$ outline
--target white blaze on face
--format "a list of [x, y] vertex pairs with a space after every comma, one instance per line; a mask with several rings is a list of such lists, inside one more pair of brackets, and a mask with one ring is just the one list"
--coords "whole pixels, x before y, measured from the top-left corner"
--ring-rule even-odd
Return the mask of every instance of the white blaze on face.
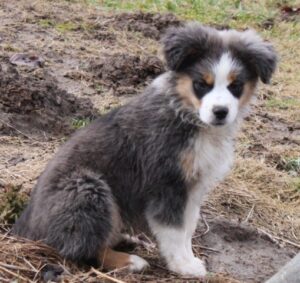
[[230, 73], [239, 69], [238, 65], [232, 58], [229, 53], [224, 53], [221, 57], [219, 61], [214, 64], [212, 70], [215, 77], [213, 89], [202, 98], [201, 102], [201, 106], [199, 110], [200, 118], [204, 123], [209, 124], [213, 124], [216, 122], [216, 118], [213, 109], [217, 107], [224, 107], [228, 109], [228, 113], [226, 119], [224, 120], [224, 124], [228, 124], [233, 122], [236, 118], [238, 113], [239, 100], [231, 94], [227, 87], [231, 83], [228, 78], [229, 78]]

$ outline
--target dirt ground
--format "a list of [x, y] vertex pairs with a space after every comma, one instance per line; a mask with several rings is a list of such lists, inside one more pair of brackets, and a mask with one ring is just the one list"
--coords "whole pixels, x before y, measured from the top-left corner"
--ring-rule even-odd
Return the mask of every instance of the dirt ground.
[[[18, 240], [5, 236], [5, 232], [20, 212], [37, 178], [50, 158], [71, 133], [113, 108], [127, 102], [132, 96], [137, 95], [151, 80], [164, 71], [164, 65], [161, 59], [158, 40], [162, 32], [170, 25], [179, 25], [181, 20], [172, 14], [126, 13], [115, 13], [71, 1], [16, 1], [0, 1], [0, 89], [0, 221], [1, 229], [0, 282], [9, 282], [13, 277], [20, 282], [40, 282], [47, 279], [60, 278], [61, 282], [164, 282], [196, 282], [189, 278], [181, 278], [167, 271], [159, 257], [157, 248], [135, 248], [134, 252], [145, 257], [151, 263], [151, 268], [142, 274], [126, 274], [122, 271], [106, 274], [99, 271], [66, 263], [51, 250], [24, 240]], [[273, 42], [280, 55], [280, 66], [271, 85], [259, 87], [256, 103], [245, 122], [238, 140], [237, 156], [234, 168], [229, 177], [215, 189], [204, 206], [202, 216], [193, 244], [194, 252], [205, 260], [210, 273], [205, 282], [263, 282], [281, 267], [300, 250], [300, 98], [299, 87], [300, 51], [287, 24], [298, 26], [294, 19], [284, 14], [261, 24], [260, 32]], [[279, 27], [273, 34], [264, 32], [275, 24]]]

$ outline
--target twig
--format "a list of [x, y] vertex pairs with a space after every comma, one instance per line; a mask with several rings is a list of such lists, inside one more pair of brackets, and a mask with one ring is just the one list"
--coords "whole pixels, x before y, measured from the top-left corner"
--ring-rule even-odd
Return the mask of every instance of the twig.
[[295, 235], [294, 226], [294, 222], [292, 219], [291, 223], [292, 227], [291, 232], [293, 236], [296, 240], [299, 240], [297, 236]]
[[66, 268], [65, 264], [63, 264], [59, 263], [59, 266], [63, 269], [65, 274], [70, 275], [71, 275], [71, 272]]
[[203, 246], [199, 245], [193, 245], [193, 247], [198, 247], [202, 249], [214, 252], [219, 253], [220, 253], [220, 251], [215, 249]]
[[200, 212], [201, 219], [202, 219], [206, 227], [206, 231], [205, 231], [200, 235], [203, 236], [209, 232], [210, 230], [210, 228], [205, 218], [206, 217], [204, 217], [202, 212]]
[[210, 230], [210, 228], [204, 216], [203, 215], [202, 210], [200, 213], [201, 218], [205, 225], [206, 229], [203, 233], [193, 236], [193, 240], [195, 238], [201, 237], [207, 234]]
[[175, 275], [176, 275], [178, 274], [174, 273], [165, 267], [162, 266], [157, 264], [151, 263], [151, 266], [161, 269]]
[[150, 251], [154, 251], [152, 250], [156, 248], [156, 244], [144, 233], [141, 233], [141, 235], [149, 242], [145, 244], [147, 244], [147, 248], [145, 249], [150, 248]]
[[92, 271], [98, 275], [111, 281], [117, 283], [124, 283], [126, 282], [117, 279], [113, 277], [109, 276], [106, 274], [99, 271], [94, 268], [91, 268], [91, 272]]
[[23, 259], [25, 263], [29, 265], [32, 269], [33, 270], [36, 272], [38, 272], [38, 271], [28, 260], [24, 257]]
[[2, 277], [0, 277], [0, 282], [9, 282], [7, 283], [13, 282], [9, 279], [6, 279]]
[[24, 282], [27, 282], [34, 283], [34, 282], [30, 280], [27, 278], [27, 279], [22, 276], [7, 269], [1, 266], [0, 265], [0, 269], [7, 273], [9, 273], [11, 275], [15, 276], [17, 278], [24, 280]]
[[124, 270], [128, 270], [128, 265], [118, 268], [116, 268], [110, 271], [105, 273], [106, 275], [110, 275], [116, 273], [117, 273]]
[[241, 222], [246, 223], [247, 223], [250, 218], [250, 216], [251, 218], [254, 210], [255, 204], [253, 204], [245, 220]]
[[32, 272], [32, 270], [27, 268], [22, 267], [8, 264], [2, 263], [0, 263], [0, 267], [1, 265], [2, 267], [11, 269], [16, 270], [28, 271]]
[[258, 231], [263, 234], [267, 236], [271, 241], [277, 244], [279, 244], [278, 242], [280, 241], [291, 245], [296, 247], [300, 249], [300, 244], [298, 244], [287, 239], [282, 238], [277, 236], [272, 235], [269, 233], [259, 228], [258, 227]]
[[35, 275], [33, 279], [34, 281], [40, 273], [42, 269], [47, 265], [45, 264], [43, 265], [39, 268], [40, 269], [35, 272]]
[[29, 139], [32, 140], [39, 141], [29, 136], [16, 128], [10, 124], [1, 119], [0, 118], [0, 122], [11, 128], [24, 136]]

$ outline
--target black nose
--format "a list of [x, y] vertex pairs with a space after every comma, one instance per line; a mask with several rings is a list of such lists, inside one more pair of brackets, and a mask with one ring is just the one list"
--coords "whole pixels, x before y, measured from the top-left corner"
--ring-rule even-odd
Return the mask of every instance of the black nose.
[[226, 117], [229, 111], [227, 107], [220, 106], [216, 106], [213, 108], [213, 112], [215, 116], [218, 120], [224, 120]]

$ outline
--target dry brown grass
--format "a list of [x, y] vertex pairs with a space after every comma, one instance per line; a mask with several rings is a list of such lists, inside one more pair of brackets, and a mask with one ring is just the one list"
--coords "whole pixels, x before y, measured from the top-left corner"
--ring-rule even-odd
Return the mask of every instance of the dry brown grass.
[[[132, 282], [196, 282], [194, 278], [181, 278], [167, 271], [164, 267], [154, 263], [157, 259], [152, 257], [154, 268], [152, 271], [141, 274], [129, 274], [124, 270], [116, 270], [112, 272], [104, 273], [97, 269], [84, 266], [79, 267], [62, 259], [55, 250], [41, 243], [35, 242], [26, 239], [10, 236], [3, 228], [0, 232], [0, 239], [1, 243], [0, 250], [0, 282], [11, 282], [14, 280], [24, 283], [34, 283], [41, 282], [47, 278], [51, 278], [48, 272], [58, 270], [61, 275], [58, 278], [54, 276], [56, 280], [59, 278], [59, 282], [66, 283], [88, 282], [92, 283], [107, 282], [115, 282], [117, 283]], [[239, 281], [232, 279], [225, 275], [219, 274], [213, 275], [212, 273], [209, 277], [201, 282], [206, 283], [238, 283]], [[149, 253], [145, 251], [139, 251], [142, 253], [149, 257]], [[159, 272], [160, 276], [156, 276]]]
[[21, 282], [39, 282], [40, 278], [40, 271], [47, 265], [53, 263], [60, 265], [64, 265], [63, 261], [55, 251], [48, 247], [42, 244], [23, 239], [19, 239], [9, 236], [3, 229], [0, 235], [1, 242], [0, 249], [1, 258], [0, 263], [0, 282], [10, 282], [15, 279], [19, 280]]
[[207, 204], [209, 210], [213, 210], [218, 214], [224, 215], [228, 218], [235, 218], [242, 222], [247, 222], [256, 227], [270, 234], [279, 242], [284, 245], [289, 243], [300, 249], [300, 204], [300, 196], [298, 191], [288, 183], [287, 178], [284, 173], [279, 173], [274, 169], [258, 163], [256, 159], [238, 159], [235, 166], [233, 173], [223, 184], [212, 193]]

